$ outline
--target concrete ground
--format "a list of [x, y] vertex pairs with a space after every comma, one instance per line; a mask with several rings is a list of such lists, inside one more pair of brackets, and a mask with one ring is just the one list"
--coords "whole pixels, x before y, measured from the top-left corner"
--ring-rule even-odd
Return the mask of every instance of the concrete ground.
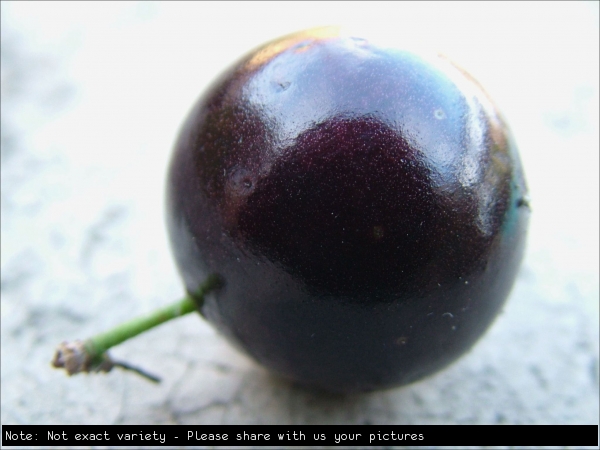
[[[417, 3], [189, 3], [185, 4], [2, 2], [1, 293], [1, 424], [599, 424], [599, 280], [598, 3], [423, 4]], [[329, 23], [342, 23], [403, 43], [439, 48], [474, 73], [504, 111], [518, 142], [530, 188], [533, 211], [526, 257], [516, 284], [503, 313], [475, 349], [446, 370], [405, 388], [342, 398], [314, 393], [277, 379], [232, 348], [197, 314], [161, 327], [115, 348], [112, 354], [163, 376], [159, 386], [127, 373], [71, 377], [49, 367], [54, 348], [61, 340], [86, 337], [180, 297], [182, 288], [170, 254], [163, 219], [164, 172], [179, 125], [196, 97], [218, 72], [254, 45], [294, 30]]]

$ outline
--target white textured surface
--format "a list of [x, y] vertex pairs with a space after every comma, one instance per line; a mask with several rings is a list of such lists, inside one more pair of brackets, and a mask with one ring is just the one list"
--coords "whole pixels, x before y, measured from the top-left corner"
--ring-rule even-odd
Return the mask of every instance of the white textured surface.
[[[599, 244], [598, 3], [477, 4], [459, 5], [404, 3], [234, 4], [2, 3], [2, 73], [1, 422], [5, 424], [215, 424], [417, 424], [535, 424], [598, 423]], [[182, 289], [169, 252], [163, 218], [163, 190], [166, 165], [180, 123], [203, 87], [223, 68], [254, 45], [297, 29], [329, 23], [349, 24], [375, 34], [443, 50], [477, 76], [504, 110], [519, 143], [530, 188], [533, 210], [527, 254], [520, 276], [503, 314], [472, 352], [443, 372], [409, 387], [342, 399], [309, 392], [275, 379], [232, 348], [195, 314], [163, 326], [116, 348], [112, 354], [160, 374], [164, 381], [158, 387], [126, 372], [69, 378], [48, 366], [55, 345], [65, 339], [82, 338], [180, 297]]]

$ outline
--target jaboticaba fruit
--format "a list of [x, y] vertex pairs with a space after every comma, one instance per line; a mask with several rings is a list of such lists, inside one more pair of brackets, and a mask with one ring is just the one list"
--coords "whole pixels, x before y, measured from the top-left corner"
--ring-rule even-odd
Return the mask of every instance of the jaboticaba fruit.
[[225, 285], [197, 309], [235, 344], [277, 374], [320, 388], [344, 392], [370, 390], [408, 383], [439, 370], [467, 351], [489, 326], [507, 298], [522, 257], [529, 213], [525, 184], [516, 147], [499, 112], [480, 86], [463, 70], [441, 56], [423, 56], [404, 50], [374, 45], [367, 40], [345, 36], [332, 29], [319, 29], [291, 35], [269, 43], [246, 56], [219, 77], [194, 106], [181, 131], [168, 174], [167, 217], [173, 251], [187, 290], [193, 292], [209, 273], [221, 275]]

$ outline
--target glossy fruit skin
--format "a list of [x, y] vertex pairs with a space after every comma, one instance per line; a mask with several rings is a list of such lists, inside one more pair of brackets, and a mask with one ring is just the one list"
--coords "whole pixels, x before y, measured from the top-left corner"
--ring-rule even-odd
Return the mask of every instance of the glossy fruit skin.
[[168, 173], [167, 220], [174, 255], [187, 290], [193, 292], [210, 272], [222, 275], [226, 285], [199, 306], [200, 313], [240, 348], [274, 372], [304, 384], [336, 392], [368, 391], [410, 383], [445, 367], [469, 349], [495, 319], [510, 291], [522, 257], [529, 214], [525, 183], [517, 151], [501, 116], [479, 85], [462, 70], [441, 56], [425, 57], [406, 51], [383, 47], [327, 29], [294, 34], [274, 41], [251, 53], [225, 72], [196, 103], [181, 131]]

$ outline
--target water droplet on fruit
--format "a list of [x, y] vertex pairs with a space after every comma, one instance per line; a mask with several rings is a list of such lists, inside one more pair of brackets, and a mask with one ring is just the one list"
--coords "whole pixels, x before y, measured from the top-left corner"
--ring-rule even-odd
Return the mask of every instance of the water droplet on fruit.
[[434, 117], [438, 120], [442, 120], [446, 118], [446, 115], [443, 109], [439, 108], [437, 108], [434, 112]]

